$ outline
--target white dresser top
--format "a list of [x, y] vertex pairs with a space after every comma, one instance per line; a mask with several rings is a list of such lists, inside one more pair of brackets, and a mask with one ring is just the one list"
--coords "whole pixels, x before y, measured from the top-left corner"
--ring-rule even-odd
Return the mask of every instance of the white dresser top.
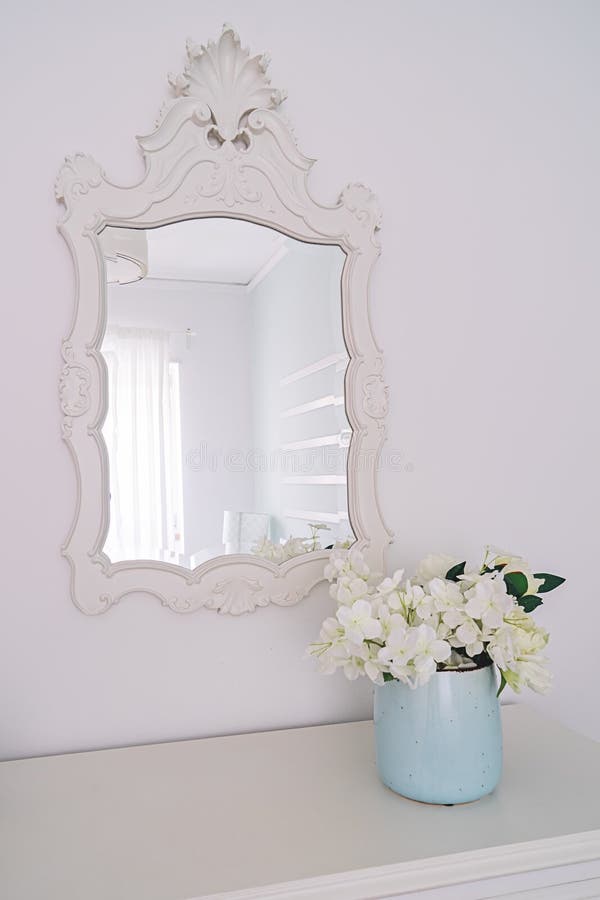
[[[48, 757], [0, 764], [0, 896], [16, 900], [182, 900], [232, 891], [234, 897], [278, 898], [289, 895], [282, 889], [261, 889], [257, 887], [352, 872], [352, 878], [334, 877], [299, 886], [293, 897], [329, 898], [372, 897], [455, 881], [474, 867], [488, 876], [600, 858], [600, 746], [537, 715], [525, 706], [504, 707], [505, 762], [503, 780], [494, 794], [475, 803], [447, 808], [419, 804], [397, 796], [377, 781], [372, 722], [315, 727]], [[350, 889], [361, 869], [362, 889]]]

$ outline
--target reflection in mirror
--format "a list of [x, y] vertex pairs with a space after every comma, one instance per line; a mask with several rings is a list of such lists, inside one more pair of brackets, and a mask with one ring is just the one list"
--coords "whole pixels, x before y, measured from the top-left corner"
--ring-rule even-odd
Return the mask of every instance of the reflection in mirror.
[[224, 554], [257, 553], [276, 562], [342, 541], [352, 541], [347, 505], [346, 460], [350, 431], [344, 404], [344, 377], [348, 361], [342, 330], [341, 275], [345, 257], [339, 246], [302, 243], [267, 227], [235, 219], [209, 218], [180, 222], [145, 231], [107, 226], [100, 236], [107, 276], [107, 329], [101, 346], [108, 376], [108, 404], [103, 433], [109, 457], [110, 523], [104, 550], [112, 562], [141, 559], [165, 561], [191, 568]]

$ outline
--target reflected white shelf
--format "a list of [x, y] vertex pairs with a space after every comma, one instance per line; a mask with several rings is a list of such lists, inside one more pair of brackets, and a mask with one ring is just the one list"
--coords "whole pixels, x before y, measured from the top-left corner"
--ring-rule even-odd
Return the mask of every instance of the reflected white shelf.
[[344, 371], [348, 363], [348, 355], [345, 353], [336, 353], [322, 358], [313, 363], [291, 373], [280, 380], [280, 386], [283, 387], [316, 373], [332, 366], [336, 366], [336, 372]]
[[347, 479], [345, 475], [301, 475], [297, 476], [290, 476], [283, 479], [283, 484], [294, 485], [346, 485]]
[[327, 395], [308, 402], [285, 410], [281, 414], [282, 419], [304, 414], [312, 411], [332, 406], [336, 407], [344, 405], [344, 396]]
[[283, 518], [291, 518], [298, 519], [309, 522], [321, 522], [329, 524], [340, 524], [343, 522], [349, 522], [349, 516], [346, 511], [328, 512], [317, 510], [284, 509]]
[[348, 448], [352, 433], [350, 429], [346, 429], [335, 434], [321, 436], [289, 443], [282, 445], [280, 449], [285, 452], [329, 446], [335, 446], [341, 448]]

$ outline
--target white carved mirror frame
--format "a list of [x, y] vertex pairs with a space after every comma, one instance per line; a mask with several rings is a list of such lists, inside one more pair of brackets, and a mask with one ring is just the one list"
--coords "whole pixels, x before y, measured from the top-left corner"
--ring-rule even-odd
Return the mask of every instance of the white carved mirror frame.
[[344, 378], [347, 416], [353, 432], [348, 453], [348, 512], [357, 543], [373, 569], [383, 572], [383, 554], [391, 536], [384, 524], [377, 500], [376, 470], [385, 432], [388, 393], [382, 377], [382, 356], [371, 330], [368, 307], [369, 275], [380, 250], [376, 235], [381, 222], [376, 197], [362, 184], [347, 185], [334, 205], [319, 204], [309, 193], [307, 181], [313, 161], [300, 153], [290, 128], [277, 109], [285, 95], [269, 86], [266, 56], [250, 56], [231, 27], [225, 25], [220, 41], [203, 46], [188, 41], [185, 74], [168, 77], [176, 98], [164, 105], [153, 134], [137, 138], [147, 166], [143, 181], [129, 188], [112, 184], [92, 157], [80, 153], [66, 159], [57, 179], [56, 196], [67, 208], [59, 228], [71, 251], [76, 269], [77, 297], [72, 330], [61, 346], [64, 361], [60, 381], [60, 401], [64, 416], [62, 431], [76, 468], [77, 500], [75, 518], [62, 552], [71, 566], [71, 592], [74, 603], [85, 614], [100, 614], [129, 594], [147, 594], [175, 612], [190, 612], [203, 608], [236, 615], [272, 603], [285, 607], [299, 602], [322, 578], [326, 551], [305, 554], [278, 565], [258, 557], [239, 555], [215, 557], [192, 570], [162, 562], [140, 560], [112, 563], [102, 550], [109, 525], [109, 477], [107, 452], [101, 430], [107, 409], [107, 373], [100, 347], [106, 327], [106, 277], [98, 233], [107, 225], [135, 228], [155, 227], [180, 220], [214, 216], [238, 218], [274, 228], [303, 242], [338, 245], [346, 255], [342, 277], [343, 331], [350, 361]]

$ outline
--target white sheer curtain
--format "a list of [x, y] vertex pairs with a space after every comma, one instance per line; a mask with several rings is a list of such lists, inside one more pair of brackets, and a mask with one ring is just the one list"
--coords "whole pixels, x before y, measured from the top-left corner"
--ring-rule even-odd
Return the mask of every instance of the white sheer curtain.
[[109, 457], [110, 483], [110, 526], [104, 550], [112, 561], [131, 559], [178, 560], [183, 548], [183, 517], [180, 409], [178, 365], [169, 361], [169, 333], [155, 330], [112, 326], [108, 328], [102, 347], [108, 370], [108, 413], [103, 429]]

